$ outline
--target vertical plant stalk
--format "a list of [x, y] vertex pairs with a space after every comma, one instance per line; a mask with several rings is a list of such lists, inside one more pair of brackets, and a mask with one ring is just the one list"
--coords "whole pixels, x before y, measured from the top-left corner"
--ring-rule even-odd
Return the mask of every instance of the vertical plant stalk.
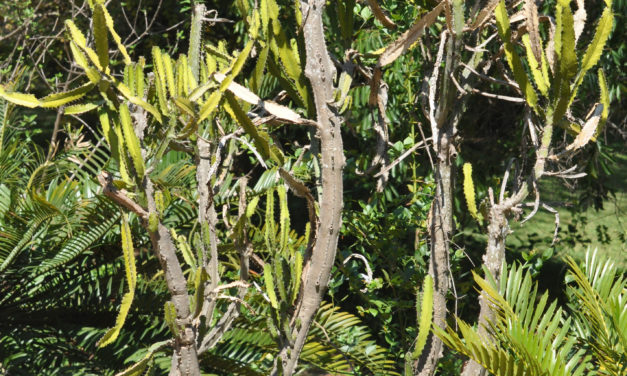
[[[505, 257], [505, 244], [509, 229], [509, 219], [511, 215], [529, 194], [529, 186], [532, 182], [538, 199], [537, 182], [545, 172], [545, 164], [551, 142], [553, 128], [550, 123], [544, 127], [542, 140], [536, 151], [536, 160], [527, 182], [523, 183], [519, 189], [510, 197], [504, 200], [502, 192], [500, 202], [491, 208], [488, 219], [488, 242], [483, 260], [485, 267], [492, 275], [498, 285], [500, 279], [501, 270]], [[478, 333], [488, 344], [494, 340], [487, 329], [488, 323], [493, 322], [495, 318], [494, 313], [488, 300], [482, 291], [479, 297], [480, 311], [478, 321]], [[462, 376], [487, 376], [487, 371], [481, 365], [474, 360], [470, 360], [463, 369]], [[501, 191], [505, 189], [506, 182], [505, 180]]]
[[[220, 279], [218, 269], [218, 256], [216, 228], [217, 222], [217, 215], [213, 200], [213, 191], [211, 188], [211, 178], [210, 174], [212, 153], [210, 143], [203, 138], [199, 136], [197, 140], [197, 147], [198, 151], [197, 162], [197, 171], [198, 207], [199, 211], [198, 218], [198, 224], [201, 230], [201, 239], [200, 243], [202, 252], [202, 264], [208, 274], [210, 279], [208, 289], [209, 292], [213, 292], [218, 286]], [[216, 299], [210, 297], [203, 302], [203, 307], [202, 312], [210, 323], [216, 304]], [[220, 158], [216, 152], [215, 158]]]
[[[447, 42], [442, 41], [441, 46], [445, 51], [444, 71], [440, 81], [440, 96], [434, 118], [431, 122], [432, 134], [434, 138], [433, 147], [436, 153], [434, 174], [436, 183], [436, 191], [429, 215], [428, 224], [430, 239], [430, 250], [429, 273], [433, 280], [434, 289], [433, 300], [433, 325], [442, 328], [446, 328], [446, 298], [449, 288], [449, 258], [450, 240], [453, 234], [453, 210], [454, 162], [456, 154], [454, 139], [458, 123], [464, 108], [465, 100], [461, 100], [462, 105], [455, 108], [455, 87], [450, 77], [451, 73], [455, 71], [458, 60], [457, 52], [460, 45], [459, 39], [455, 35], [444, 32], [441, 38], [448, 38]], [[431, 333], [427, 341], [426, 351], [422, 353], [415, 366], [415, 374], [421, 376], [434, 375], [438, 360], [442, 357], [443, 345], [442, 341]], [[439, 67], [434, 67], [436, 73]]]
[[[157, 231], [150, 231], [150, 236], [153, 248], [164, 272], [165, 279], [176, 311], [177, 324], [180, 328], [179, 332], [174, 341], [174, 349], [169, 376], [193, 376], [200, 375], [196, 344], [196, 332], [192, 325], [190, 307], [190, 301], [187, 289], [187, 282], [176, 254], [176, 247], [167, 228], [159, 221]], [[145, 190], [149, 212], [153, 215], [157, 213], [152, 182], [146, 176], [145, 183]]]
[[326, 0], [310, 0], [300, 2], [304, 22], [303, 27], [306, 55], [305, 75], [309, 79], [313, 92], [320, 138], [322, 191], [320, 203], [320, 214], [316, 242], [311, 255], [304, 269], [304, 280], [299, 304], [292, 321], [292, 339], [281, 350], [279, 356], [280, 364], [276, 363], [271, 375], [292, 375], [296, 368], [299, 357], [305, 343], [310, 326], [324, 296], [335, 259], [343, 205], [343, 187], [342, 174], [344, 163], [343, 147], [340, 127], [343, 119], [327, 105], [333, 100], [333, 83], [336, 71], [328, 53], [324, 36], [322, 17]]

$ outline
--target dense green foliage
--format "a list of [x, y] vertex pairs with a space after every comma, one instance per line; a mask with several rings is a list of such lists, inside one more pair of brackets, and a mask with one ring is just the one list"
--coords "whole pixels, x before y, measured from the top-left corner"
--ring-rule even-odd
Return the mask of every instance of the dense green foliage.
[[[0, 375], [67, 375], [168, 374], [173, 338], [181, 329], [151, 236], [162, 224], [171, 232], [191, 297], [190, 310], [199, 314], [212, 276], [202, 267], [204, 250], [215, 246], [220, 258], [217, 273], [224, 288], [215, 299], [215, 317], [199, 324], [201, 335], [209, 337], [209, 328], [235, 308], [238, 312], [229, 329], [199, 357], [204, 374], [267, 375], [290, 338], [292, 315], [302, 289], [303, 262], [313, 245], [311, 211], [319, 215], [320, 176], [319, 147], [312, 127], [285, 122], [229, 89], [229, 80], [249, 88], [257, 99], [275, 101], [303, 119], [315, 119], [316, 109], [306, 71], [301, 13], [293, 0], [259, 1], [269, 9], [256, 10], [254, 1], [206, 1], [207, 19], [198, 32], [205, 58], [194, 68], [192, 1], [143, 2], [134, 0], [122, 2], [24, 2], [0, 1], [0, 85], [0, 330]], [[599, 61], [573, 92], [541, 90], [523, 41], [510, 43], [503, 59], [503, 24], [476, 31], [476, 39], [496, 36], [484, 46], [495, 67], [485, 73], [499, 80], [475, 80], [473, 90], [520, 97], [513, 84], [503, 85], [501, 72], [520, 82], [522, 75], [533, 82], [523, 96], [539, 118], [554, 122], [548, 114], [563, 111], [568, 121], [556, 116], [553, 138], [563, 148], [581, 133], [582, 120], [595, 102], [603, 102], [603, 76], [607, 84], [610, 117], [591, 143], [571, 155], [568, 165], [588, 174], [577, 180], [555, 178], [541, 185], [562, 216], [558, 242], [553, 241], [553, 214], [511, 228], [526, 238], [509, 242], [500, 282], [480, 277], [489, 202], [489, 187], [499, 187], [509, 159], [517, 156], [523, 165], [534, 153], [525, 148], [524, 104], [478, 95], [470, 96], [459, 127], [454, 212], [456, 232], [452, 238], [449, 271], [454, 287], [448, 294], [449, 329], [435, 331], [448, 345], [436, 374], [458, 375], [468, 356], [495, 374], [538, 374], [624, 375], [626, 342], [624, 190], [625, 102], [625, 0], [611, 4], [616, 18]], [[428, 113], [420, 104], [443, 30], [447, 29], [444, 12], [425, 32], [420, 40], [381, 72], [386, 88], [386, 130], [377, 129], [377, 107], [370, 104], [372, 76], [383, 50], [438, 4], [430, 1], [378, 1], [389, 21], [382, 21], [371, 2], [328, 1], [324, 17], [327, 46], [340, 73], [351, 70], [351, 80], [332, 106], [341, 114], [345, 156], [342, 225], [328, 289], [300, 355], [299, 370], [313, 374], [393, 375], [411, 371], [411, 361], [418, 359], [432, 321], [423, 306], [431, 307], [433, 282], [429, 278], [429, 214], [439, 177], [434, 176]], [[211, 144], [217, 174], [208, 183], [218, 223], [212, 231], [198, 222], [200, 138]], [[475, 281], [495, 305], [496, 318], [491, 326], [492, 343], [478, 336], [473, 325], [479, 311]], [[103, 170], [112, 176], [111, 183], [143, 207], [157, 206], [145, 218], [106, 197], [97, 178]], [[596, 34], [591, 26], [580, 34], [575, 66]], [[601, 18], [602, 1], [585, 2], [589, 26]], [[613, 203], [616, 210], [591, 230], [585, 221]], [[248, 283], [240, 286], [243, 249], [252, 250]], [[546, 1], [537, 12], [555, 16], [555, 1]], [[309, 196], [298, 193], [290, 177], [305, 186]], [[470, 161], [473, 173], [464, 181], [462, 166]], [[546, 42], [551, 29], [542, 23], [538, 32]], [[516, 53], [523, 57], [516, 67], [510, 60]], [[155, 192], [145, 189], [145, 179], [152, 181]], [[604, 246], [593, 252], [582, 251], [599, 243]], [[212, 79], [218, 71], [226, 73], [219, 81]], [[143, 115], [145, 128], [136, 136]], [[569, 70], [567, 79], [581, 79]], [[105, 13], [114, 21], [110, 30]]]

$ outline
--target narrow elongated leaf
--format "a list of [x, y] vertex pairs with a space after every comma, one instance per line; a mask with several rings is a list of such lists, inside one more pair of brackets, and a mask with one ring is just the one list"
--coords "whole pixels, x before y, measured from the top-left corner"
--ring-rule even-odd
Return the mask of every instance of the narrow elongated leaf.
[[130, 290], [124, 295], [116, 321], [115, 326], [112, 328], [98, 341], [97, 346], [102, 348], [110, 344], [116, 340], [124, 324], [134, 298], [137, 276], [135, 264], [134, 248], [133, 248], [131, 232], [126, 214], [122, 215], [121, 233], [123, 256], [125, 264], [126, 279]]
[[150, 361], [154, 356], [158, 352], [169, 346], [171, 342], [170, 340], [158, 342], [149, 347], [147, 352], [143, 359], [121, 372], [118, 373], [114, 376], [140, 376], [144, 375], [144, 373]]
[[147, 102], [140, 98], [134, 95], [131, 91], [129, 87], [120, 82], [116, 80], [111, 76], [109, 76], [113, 83], [116, 88], [128, 101], [140, 107], [150, 113], [159, 123], [163, 123], [163, 119], [161, 113], [153, 106]]
[[536, 5], [534, 0], [525, 0], [524, 10], [525, 12], [525, 21], [530, 42], [530, 47], [536, 62], [541, 62], [542, 46], [542, 40], [541, 42], [538, 26], [538, 14]]
[[275, 290], [275, 286], [272, 271], [272, 267], [268, 262], [264, 266], [264, 278], [266, 293], [269, 299], [271, 304], [274, 309], [278, 309], [279, 306]]
[[[521, 37], [526, 50], [527, 59], [532, 76], [537, 87], [540, 92], [547, 98], [549, 94], [549, 87], [550, 83], [546, 80], [544, 74], [543, 69], [546, 69], [546, 67], [541, 68], [539, 63], [536, 59], [533, 52], [531, 44], [529, 35], [527, 33]], [[540, 51], [541, 56], [543, 60], [541, 61], [545, 62], [544, 55], [543, 57], [544, 51]]]
[[41, 106], [45, 108], [58, 107], [82, 98], [87, 93], [94, 88], [94, 84], [90, 82], [70, 91], [57, 93], [49, 95], [45, 97], [40, 100]]
[[597, 104], [592, 115], [586, 122], [581, 131], [572, 143], [566, 147], [566, 150], [576, 150], [584, 146], [592, 139], [596, 132], [603, 113], [604, 108], [604, 104]]
[[476, 202], [474, 184], [472, 178], [472, 165], [469, 163], [465, 163], [463, 167], [464, 182], [463, 184], [464, 194], [467, 204], [468, 209], [470, 213], [475, 220], [480, 221], [478, 211], [476, 206]]
[[104, 69], [100, 62], [100, 60], [98, 56], [94, 50], [87, 46], [86, 39], [83, 33], [77, 27], [72, 20], [66, 20], [65, 23], [66, 27], [69, 32], [70, 39], [85, 53], [93, 65], [100, 71], [104, 71]]
[[105, 23], [115, 42], [124, 59], [124, 63], [128, 65], [131, 63], [131, 59], [125, 47], [122, 42], [120, 37], [115, 30], [113, 20], [111, 16], [105, 7], [101, 4], [98, 5], [101, 9], [105, 20]]
[[603, 106], [603, 109], [598, 127], [595, 136], [598, 136], [603, 129], [609, 115], [609, 108], [610, 104], [609, 93], [607, 85], [605, 76], [602, 69], [600, 67], [598, 73], [598, 79], [600, 90], [600, 102]]
[[96, 109], [101, 106], [101, 104], [93, 103], [86, 103], [84, 104], [79, 104], [68, 106], [64, 108], [64, 114], [67, 115], [75, 115], [85, 113], [93, 110]]
[[120, 104], [120, 121], [124, 136], [125, 145], [133, 163], [138, 180], [141, 181], [145, 173], [145, 164], [141, 154], [141, 149], [140, 142], [134, 130], [132, 123], [130, 112], [126, 104]]
[[495, 16], [497, 23], [497, 27], [499, 35], [504, 44], [504, 49], [508, 63], [521, 90], [529, 106], [537, 112], [537, 95], [533, 87], [530, 83], [519, 56], [517, 53], [511, 40], [511, 33], [510, 24], [506, 8], [505, 2], [501, 0], [495, 10]]
[[290, 224], [290, 219], [288, 207], [288, 202], [286, 190], [284, 185], [279, 185], [277, 188], [278, 198], [279, 196], [280, 212], [280, 247], [282, 251], [287, 250], [289, 240]]
[[391, 29], [395, 29], [396, 25], [393, 20], [388, 17], [384, 12], [382, 8], [381, 8], [376, 0], [367, 0], [367, 2], [370, 7], [375, 18], [380, 22], [386, 27]]
[[4, 99], [9, 102], [22, 106], [32, 108], [38, 107], [40, 104], [39, 100], [32, 94], [27, 94], [15, 92], [7, 92], [4, 87], [0, 84], [0, 97]]
[[419, 324], [419, 331], [416, 339], [416, 343], [412, 357], [414, 359], [418, 359], [420, 356], [426, 344], [427, 339], [431, 329], [432, 324], [433, 306], [433, 280], [431, 276], [427, 274], [423, 283], [423, 290]]
[[108, 37], [105, 18], [103, 10], [103, 6], [101, 4], [97, 4], [94, 8], [93, 13], [93, 28], [96, 51], [99, 59], [100, 64], [104, 69], [108, 69], [109, 61], [109, 50]]
[[581, 67], [579, 71], [571, 93], [570, 104], [574, 100], [579, 86], [580, 86], [587, 71], [596, 65], [601, 55], [606, 44], [613, 26], [614, 16], [611, 9], [611, 5], [605, 8], [597, 26], [593, 40], [589, 44], [581, 61]]

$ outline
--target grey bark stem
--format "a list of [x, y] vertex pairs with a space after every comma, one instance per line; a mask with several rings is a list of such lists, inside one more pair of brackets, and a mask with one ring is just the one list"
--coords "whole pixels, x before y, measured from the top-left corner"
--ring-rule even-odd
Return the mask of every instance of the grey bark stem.
[[[213, 200], [213, 191], [211, 188], [211, 159], [212, 155], [211, 150], [211, 144], [201, 137], [198, 137], [197, 144], [198, 153], [197, 162], [197, 171], [196, 175], [198, 191], [198, 211], [199, 209], [198, 221], [201, 231], [202, 265], [206, 269], [210, 279], [208, 288], [210, 292], [214, 291], [218, 286], [219, 282], [218, 263], [217, 237], [216, 233], [217, 217]], [[202, 314], [204, 314], [208, 322], [211, 322], [216, 303], [216, 299], [210, 297], [203, 302]], [[205, 239], [209, 239], [209, 244], [205, 244]], [[216, 152], [215, 159], [220, 157]]]
[[336, 71], [326, 47], [322, 18], [325, 4], [325, 0], [310, 0], [300, 2], [304, 22], [303, 27], [306, 55], [306, 63], [305, 74], [311, 83], [320, 135], [322, 192], [320, 202], [320, 216], [316, 242], [306, 268], [300, 303], [294, 315], [296, 319], [291, 329], [295, 341], [284, 345], [280, 352], [280, 364], [275, 364], [272, 375], [282, 374], [288, 376], [294, 373], [310, 327], [326, 291], [336, 253], [343, 203], [343, 187], [342, 174], [344, 163], [343, 147], [340, 127], [343, 119], [329, 106], [333, 99], [333, 83]]
[[[541, 142], [536, 151], [536, 160], [531, 174], [528, 178], [528, 182], [523, 184], [514, 195], [498, 203], [491, 208], [488, 220], [488, 242], [483, 261], [487, 269], [492, 275], [498, 285], [500, 278], [500, 271], [505, 258], [505, 244], [509, 229], [509, 216], [523, 201], [529, 195], [529, 186], [532, 185], [536, 191], [537, 200], [535, 205], [538, 205], [539, 197], [537, 182], [544, 174], [546, 160], [551, 143], [553, 127], [549, 122], [544, 128]], [[487, 329], [488, 323], [494, 320], [495, 316], [490, 304], [482, 292], [479, 297], [480, 311], [478, 321], [478, 332], [488, 343], [494, 341]], [[482, 366], [473, 360], [470, 360], [463, 369], [461, 376], [487, 376], [487, 372]], [[502, 190], [505, 189], [505, 181]]]
[[[453, 201], [452, 203], [454, 174], [452, 165], [455, 151], [451, 141], [454, 126], [452, 123], [449, 127], [441, 129], [438, 135], [435, 173], [437, 185], [436, 190], [436, 196], [433, 201], [428, 224], [430, 236], [430, 252], [429, 273], [432, 277], [434, 282], [433, 311], [433, 324], [442, 328], [446, 328], [446, 298], [449, 288], [449, 256], [450, 240], [453, 233]], [[425, 376], [434, 374], [438, 361], [441, 357], [443, 349], [443, 342], [437, 337], [430, 333], [424, 353], [419, 359], [415, 368], [418, 375]]]
[[[434, 282], [433, 311], [433, 324], [445, 329], [447, 316], [446, 297], [450, 287], [449, 278], [449, 255], [450, 243], [453, 233], [453, 210], [454, 162], [456, 154], [455, 141], [457, 126], [465, 105], [465, 97], [456, 104], [454, 88], [450, 75], [454, 71], [459, 62], [458, 52], [461, 46], [460, 41], [455, 35], [449, 35], [446, 43], [445, 51], [446, 55], [443, 73], [440, 80], [440, 96], [434, 118], [431, 123], [434, 150], [436, 154], [435, 169], [436, 193], [432, 205], [428, 222], [430, 238], [430, 253], [429, 272]], [[434, 375], [438, 362], [442, 355], [443, 349], [443, 342], [430, 332], [425, 349], [415, 365], [415, 375], [430, 376]], [[441, 38], [447, 38], [444, 32]], [[429, 102], [434, 102], [432, 95]]]
[[[187, 290], [187, 282], [176, 254], [176, 247], [167, 228], [159, 221], [157, 231], [150, 231], [150, 236], [153, 248], [164, 272], [166, 282], [176, 311], [177, 323], [180, 327], [179, 334], [175, 337], [170, 376], [196, 376], [200, 374], [196, 345], [196, 334], [191, 321], [190, 302]], [[149, 212], [156, 213], [156, 204], [154, 198], [154, 189], [150, 178], [145, 178], [145, 190]]]

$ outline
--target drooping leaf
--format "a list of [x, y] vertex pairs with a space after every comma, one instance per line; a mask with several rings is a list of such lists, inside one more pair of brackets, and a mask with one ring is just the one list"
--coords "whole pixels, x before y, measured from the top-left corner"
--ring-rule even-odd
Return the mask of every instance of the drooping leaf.
[[131, 231], [126, 214], [123, 214], [121, 228], [122, 247], [125, 266], [126, 279], [128, 284], [129, 290], [124, 296], [121, 303], [120, 310], [116, 319], [115, 326], [106, 332], [104, 336], [98, 341], [97, 346], [101, 348], [113, 343], [117, 338], [123, 326], [131, 306], [134, 296], [137, 278], [137, 274], [135, 264], [134, 248], [133, 248]]
[[576, 150], [586, 145], [595, 135], [604, 110], [604, 104], [597, 104], [594, 111], [590, 117], [586, 122], [580, 132], [572, 143], [567, 146], [565, 150]]

